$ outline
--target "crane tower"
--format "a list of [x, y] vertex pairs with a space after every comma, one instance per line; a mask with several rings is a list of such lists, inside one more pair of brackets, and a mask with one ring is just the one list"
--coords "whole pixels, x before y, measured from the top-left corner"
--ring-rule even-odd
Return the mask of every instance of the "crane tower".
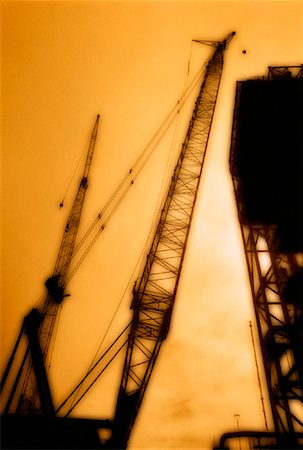
[[[21, 331], [8, 365], [1, 381], [1, 392], [4, 387], [20, 343], [21, 335], [26, 334], [28, 339], [28, 346], [23, 358], [16, 378], [5, 407], [5, 412], [9, 412], [14, 403], [16, 395], [20, 395], [17, 405], [17, 413], [26, 414], [39, 411], [54, 414], [54, 408], [45, 369], [46, 360], [56, 320], [59, 307], [66, 295], [65, 290], [66, 280], [73, 253], [88, 183], [88, 178], [91, 166], [98, 131], [99, 119], [99, 114], [95, 122], [92, 133], [81, 180], [65, 226], [61, 243], [52, 276], [48, 278], [45, 284], [47, 292], [39, 308], [33, 308], [24, 320]], [[21, 383], [21, 394], [18, 388]]]
[[[185, 138], [160, 215], [159, 220], [142, 275], [136, 284], [131, 308], [133, 312], [121, 382], [117, 398], [115, 412], [113, 420], [92, 420], [57, 417], [51, 402], [51, 397], [49, 392], [49, 403], [44, 409], [40, 417], [29, 414], [20, 418], [7, 415], [5, 419], [8, 432], [5, 442], [21, 448], [25, 439], [29, 447], [33, 442], [33, 434], [36, 448], [49, 448], [50, 443], [53, 448], [90, 448], [125, 449], [136, 419], [162, 344], [168, 334], [193, 214], [197, 194], [202, 172], [222, 74], [224, 52], [236, 32], [232, 32], [221, 41], [196, 41], [214, 48], [205, 70], [204, 76]], [[48, 295], [52, 299], [54, 310], [64, 297], [64, 277], [72, 252], [74, 240], [72, 241], [65, 265], [56, 267], [54, 274], [47, 282]], [[110, 438], [104, 442], [99, 441], [97, 430], [103, 428], [111, 432]], [[94, 143], [97, 130], [97, 122], [91, 139]], [[65, 255], [65, 249], [61, 248], [59, 255]], [[48, 387], [46, 374], [44, 369], [45, 386]], [[20, 434], [13, 433], [17, 426]], [[82, 185], [86, 188], [86, 175]], [[44, 349], [37, 354], [43, 355]], [[52, 326], [47, 326], [47, 330], [51, 330]]]

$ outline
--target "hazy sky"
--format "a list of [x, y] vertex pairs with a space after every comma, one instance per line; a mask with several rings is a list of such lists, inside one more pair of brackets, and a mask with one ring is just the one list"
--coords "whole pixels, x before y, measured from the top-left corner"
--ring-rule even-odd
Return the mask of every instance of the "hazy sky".
[[[225, 55], [225, 65], [215, 118], [170, 333], [163, 346], [130, 443], [130, 448], [192, 448], [207, 449], [224, 431], [237, 428], [234, 414], [240, 414], [240, 428], [260, 429], [264, 426], [248, 320], [254, 320], [228, 164], [233, 106], [236, 80], [263, 75], [269, 65], [301, 64], [303, 59], [303, 5], [301, 1], [166, 2], [158, 1], [54, 2], [2, 1], [3, 49], [2, 93], [3, 107], [3, 220], [1, 345], [3, 349], [2, 367], [11, 349], [24, 316], [43, 293], [43, 282], [52, 272], [66, 219], [79, 178], [78, 172], [67, 195], [64, 209], [58, 206], [67, 188], [82, 152], [86, 150], [96, 115], [102, 116], [80, 234], [85, 231], [181, 95], [187, 80], [188, 61], [191, 53], [189, 80], [209, 56], [210, 49], [191, 44], [192, 39], [221, 40], [234, 29], [237, 33]], [[50, 373], [56, 403], [60, 402], [87, 369], [129, 280], [130, 284], [107, 342], [128, 322], [132, 287], [138, 273], [132, 275], [145, 244], [158, 201], [161, 184], [171, 145], [171, 135], [157, 150], [95, 246], [69, 285], [70, 297], [66, 299], [60, 318]], [[89, 395], [76, 414], [103, 417], [111, 416], [121, 373], [121, 360], [111, 370], [104, 383]]]

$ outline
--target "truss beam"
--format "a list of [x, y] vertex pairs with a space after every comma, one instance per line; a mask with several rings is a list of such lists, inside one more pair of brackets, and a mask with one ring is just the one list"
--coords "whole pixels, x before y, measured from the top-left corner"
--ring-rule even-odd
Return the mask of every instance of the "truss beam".
[[187, 242], [204, 161], [220, 83], [223, 64], [223, 54], [227, 44], [235, 33], [231, 33], [224, 41], [216, 43], [214, 52], [208, 63], [200, 91], [198, 95], [189, 126], [163, 207], [144, 270], [134, 294], [132, 305], [133, 316], [122, 379], [118, 398], [112, 438], [112, 448], [126, 448], [127, 442], [145, 392], [162, 343], [166, 339], [169, 329]]

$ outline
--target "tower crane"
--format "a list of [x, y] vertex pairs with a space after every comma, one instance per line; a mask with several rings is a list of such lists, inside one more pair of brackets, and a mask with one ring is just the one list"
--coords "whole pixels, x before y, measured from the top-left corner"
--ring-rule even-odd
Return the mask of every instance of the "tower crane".
[[[204, 77], [195, 105], [186, 136], [172, 177], [142, 274], [135, 286], [131, 308], [133, 312], [131, 325], [128, 337], [126, 353], [113, 421], [58, 418], [53, 416], [49, 422], [43, 421], [43, 427], [48, 427], [52, 448], [90, 448], [125, 449], [137, 417], [154, 367], [162, 344], [168, 335], [192, 219], [212, 124], [223, 68], [223, 54], [236, 32], [232, 32], [220, 41], [195, 41], [212, 46], [214, 50], [206, 66]], [[57, 264], [53, 275], [46, 283], [48, 294], [45, 304], [51, 303], [52, 308], [46, 307], [48, 311], [55, 311], [64, 298], [64, 284], [68, 263], [72, 254], [73, 240], [65, 264]], [[105, 442], [98, 442], [96, 429], [103, 428], [111, 431], [111, 437]], [[48, 448], [49, 444], [43, 434], [40, 438], [40, 448]], [[91, 435], [80, 438], [79, 425]], [[98, 119], [97, 119], [91, 143], [91, 149], [96, 138]], [[39, 418], [36, 424], [28, 422], [37, 432], [39, 428]], [[63, 256], [68, 253], [63, 246], [58, 254]], [[80, 183], [86, 188], [87, 174]], [[44, 409], [45, 414], [53, 411], [52, 406]], [[46, 336], [43, 349], [47, 347], [48, 338]], [[15, 421], [11, 421], [11, 436]], [[47, 330], [51, 330], [54, 325], [48, 325]], [[27, 392], [23, 391], [24, 398]]]
[[67, 275], [73, 253], [79, 226], [88, 183], [88, 178], [91, 166], [98, 131], [99, 119], [99, 114], [95, 122], [92, 133], [81, 180], [67, 220], [58, 254], [52, 276], [45, 281], [47, 292], [39, 309], [33, 308], [24, 320], [21, 332], [2, 380], [1, 391], [5, 383], [20, 341], [21, 335], [25, 333], [28, 338], [28, 347], [21, 363], [20, 368], [5, 408], [5, 412], [8, 412], [15, 397], [18, 386], [22, 383], [21, 393], [16, 410], [21, 413], [29, 413], [39, 410], [44, 413], [54, 413], [54, 408], [45, 370], [45, 363], [50, 345], [59, 307], [66, 296], [65, 289]]

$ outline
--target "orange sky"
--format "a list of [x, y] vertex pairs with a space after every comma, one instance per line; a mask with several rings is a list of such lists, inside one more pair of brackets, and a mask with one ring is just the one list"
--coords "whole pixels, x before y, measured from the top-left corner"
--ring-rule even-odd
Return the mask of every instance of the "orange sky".
[[[248, 320], [254, 321], [228, 164], [235, 81], [263, 75], [269, 65], [301, 64], [303, 57], [303, 5], [302, 1], [290, 2], [237, 1], [229, 2], [144, 2], [77, 2], [28, 2], [2, 1], [3, 44], [3, 178], [2, 324], [1, 328], [2, 368], [15, 339], [23, 317], [36, 302], [43, 291], [43, 282], [52, 272], [65, 222], [77, 182], [76, 177], [62, 210], [58, 208], [82, 152], [86, 150], [96, 114], [102, 117], [80, 234], [89, 225], [182, 93], [191, 49], [190, 79], [209, 55], [209, 49], [191, 45], [191, 39], [221, 39], [234, 29], [237, 33], [225, 56], [225, 65], [216, 113], [170, 333], [163, 346], [130, 443], [130, 448], [192, 448], [207, 449], [224, 431], [236, 428], [234, 413], [239, 413], [242, 428], [260, 429], [264, 426]], [[50, 375], [56, 402], [60, 402], [84, 373], [101, 340], [108, 323], [130, 279], [130, 285], [107, 343], [128, 322], [132, 287], [138, 272], [131, 278], [149, 232], [171, 143], [169, 138], [156, 152], [69, 286], [70, 297], [66, 300], [60, 318]], [[105, 389], [100, 385], [79, 408], [78, 415], [110, 416], [116, 395], [116, 384], [120, 382], [121, 361], [117, 361], [105, 381]]]

